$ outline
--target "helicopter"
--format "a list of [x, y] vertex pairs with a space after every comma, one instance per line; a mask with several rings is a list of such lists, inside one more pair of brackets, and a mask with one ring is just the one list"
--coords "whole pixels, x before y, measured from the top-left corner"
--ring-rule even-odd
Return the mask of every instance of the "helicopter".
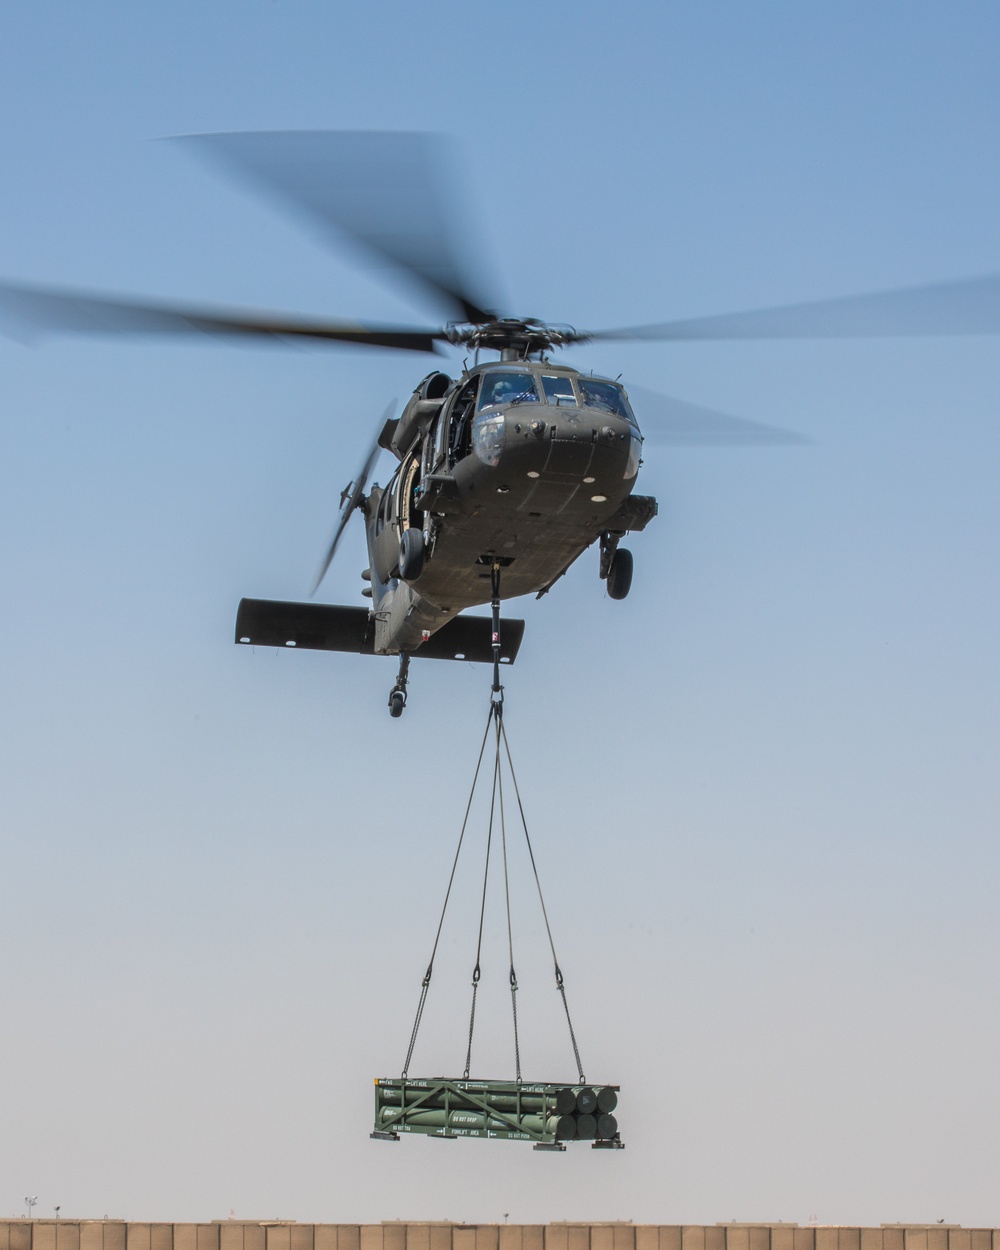
[[[422, 380], [399, 417], [387, 416], [375, 446], [392, 452], [399, 463], [387, 486], [365, 490], [374, 455], [342, 494], [342, 518], [319, 576], [322, 581], [350, 514], [357, 508], [364, 514], [369, 558], [363, 594], [372, 600], [372, 610], [244, 599], [237, 614], [236, 639], [241, 643], [400, 654], [400, 668], [388, 701], [392, 716], [402, 714], [411, 655], [513, 663], [523, 634], [524, 621], [506, 619], [501, 643], [497, 615], [500, 599], [531, 593], [544, 595], [586, 548], [600, 542], [600, 574], [612, 599], [624, 599], [631, 587], [632, 553], [618, 544], [625, 533], [643, 530], [658, 509], [655, 498], [633, 494], [643, 439], [621, 384], [550, 362], [539, 345], [548, 339], [546, 326], [510, 321], [482, 327], [484, 334], [503, 344], [499, 361], [467, 368], [458, 380], [436, 370]], [[494, 618], [457, 615], [464, 609], [490, 601]], [[521, 340], [529, 339], [540, 348], [530, 352]]]
[[[457, 377], [436, 369], [423, 378], [398, 416], [386, 409], [362, 466], [340, 495], [340, 516], [311, 593], [316, 594], [355, 511], [363, 515], [368, 554], [361, 593], [370, 607], [243, 598], [237, 610], [236, 643], [399, 656], [399, 669], [387, 703], [394, 718], [406, 707], [410, 660], [415, 657], [494, 662], [494, 691], [498, 691], [500, 664], [515, 661], [525, 622], [506, 618], [500, 637], [500, 600], [547, 593], [588, 548], [599, 545], [598, 575], [614, 601], [629, 595], [634, 558], [620, 540], [645, 529], [659, 509], [655, 498], [636, 493], [644, 436], [622, 383], [552, 360], [557, 350], [595, 341], [661, 341], [863, 337], [1000, 333], [1000, 278], [995, 276], [683, 321], [596, 331], [503, 314], [479, 292], [459, 258], [453, 189], [444, 142], [437, 136], [415, 133], [314, 131], [193, 135], [174, 140], [297, 213], [341, 247], [347, 244], [449, 311], [454, 319], [430, 328], [328, 321], [124, 300], [0, 282], [0, 312], [27, 331], [114, 334], [206, 334], [296, 342], [309, 341], [438, 354], [454, 347], [468, 352]], [[694, 424], [683, 441], [719, 441], [707, 411], [658, 396], [659, 416]], [[779, 430], [723, 418], [753, 441], [799, 441]], [[386, 487], [368, 484], [382, 450], [398, 462]], [[493, 617], [463, 615], [466, 609], [489, 602]]]

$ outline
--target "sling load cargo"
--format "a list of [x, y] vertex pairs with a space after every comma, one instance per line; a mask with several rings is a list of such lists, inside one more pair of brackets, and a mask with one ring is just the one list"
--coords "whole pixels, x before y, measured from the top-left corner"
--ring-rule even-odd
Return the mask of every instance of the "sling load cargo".
[[[503, 688], [500, 682], [500, 565], [492, 567], [492, 647], [494, 670], [488, 717], [430, 958], [424, 977], [401, 1077], [375, 1079], [374, 1139], [398, 1141], [403, 1133], [453, 1139], [462, 1138], [531, 1141], [535, 1150], [565, 1150], [568, 1142], [590, 1142], [593, 1148], [618, 1149], [623, 1147], [615, 1114], [620, 1086], [587, 1084], [568, 1005], [564, 977], [559, 964], [503, 720]], [[466, 1059], [463, 1077], [410, 1078], [409, 1069], [426, 1005], [437, 951], [491, 729], [493, 733], [493, 777], [472, 991]], [[525, 1082], [522, 1078], [517, 1009], [517, 976], [515, 971], [504, 788], [504, 764], [513, 789], [553, 961], [556, 987], [561, 998], [578, 1075], [577, 1082]], [[478, 991], [481, 977], [483, 930], [491, 854], [498, 825], [502, 855], [514, 1044], [515, 1081], [470, 1079]]]
[[410, 1080], [376, 1079], [376, 1122], [384, 1134], [404, 1132], [457, 1137], [488, 1137], [531, 1141], [550, 1148], [564, 1142], [580, 1140], [609, 1148], [619, 1145], [617, 1118], [611, 1113], [617, 1105], [618, 1087], [570, 1087], [548, 1084], [486, 1081]]

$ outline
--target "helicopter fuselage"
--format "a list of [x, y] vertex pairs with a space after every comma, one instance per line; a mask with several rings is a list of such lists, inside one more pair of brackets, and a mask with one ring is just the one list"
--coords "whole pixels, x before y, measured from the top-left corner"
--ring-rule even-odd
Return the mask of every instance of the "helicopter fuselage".
[[[492, 568], [499, 565], [502, 598], [545, 593], [586, 548], [602, 537], [612, 553], [622, 533], [643, 527], [656, 510], [655, 500], [632, 496], [640, 463], [641, 435], [623, 390], [615, 382], [544, 362], [516, 360], [476, 366], [455, 383], [440, 372], [422, 381], [399, 421], [388, 422], [380, 440], [401, 462], [386, 488], [373, 487], [363, 504], [367, 522], [376, 652], [419, 651], [420, 643], [463, 609], [490, 601]], [[418, 530], [422, 558], [409, 567], [401, 547], [407, 530]]]

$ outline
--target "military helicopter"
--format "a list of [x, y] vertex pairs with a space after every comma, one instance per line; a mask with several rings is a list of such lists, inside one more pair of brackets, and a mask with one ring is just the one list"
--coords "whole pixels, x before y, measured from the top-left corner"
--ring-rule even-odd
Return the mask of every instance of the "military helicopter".
[[[323, 231], [386, 267], [451, 311], [455, 319], [433, 328], [367, 325], [134, 302], [20, 285], [0, 284], [0, 312], [35, 332], [158, 334], [198, 333], [353, 344], [437, 354], [451, 346], [473, 353], [456, 378], [436, 369], [423, 378], [398, 417], [387, 409], [363, 466], [341, 494], [341, 515], [312, 592], [318, 589], [354, 511], [364, 514], [369, 555], [362, 592], [371, 608], [244, 599], [237, 613], [236, 642], [399, 656], [388, 709], [397, 718], [406, 705], [410, 657], [494, 661], [494, 691], [501, 662], [514, 662], [525, 622], [505, 619], [502, 639], [498, 629], [500, 600], [530, 593], [544, 596], [583, 552], [598, 543], [598, 572], [613, 600], [627, 597], [634, 563], [621, 538], [644, 529], [657, 512], [656, 499], [635, 493], [644, 440], [627, 394], [619, 382], [552, 361], [554, 350], [598, 340], [703, 340], [993, 333], [1000, 331], [1000, 278], [993, 277], [663, 324], [589, 332], [525, 317], [503, 316], [477, 293], [458, 257], [455, 224], [448, 219], [454, 196], [442, 140], [432, 135], [371, 132], [275, 132], [189, 136], [178, 141], [300, 213]], [[689, 426], [684, 441], [720, 441], [708, 412], [658, 396], [659, 415]], [[723, 417], [738, 441], [797, 441], [782, 432]], [[368, 484], [380, 451], [392, 453], [398, 465], [386, 487]], [[493, 617], [463, 616], [464, 609], [490, 602]]]

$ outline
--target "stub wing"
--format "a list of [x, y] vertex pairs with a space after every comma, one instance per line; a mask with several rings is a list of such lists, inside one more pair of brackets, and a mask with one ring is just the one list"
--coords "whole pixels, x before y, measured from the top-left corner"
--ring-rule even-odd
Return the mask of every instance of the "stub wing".
[[[367, 608], [321, 604], [242, 599], [238, 610], [235, 635], [236, 644], [376, 654], [374, 647], [375, 626], [370, 612]], [[412, 653], [414, 657], [492, 662], [492, 621], [487, 617], [461, 615], [454, 618], [433, 634]], [[504, 618], [501, 623], [501, 661], [510, 664], [516, 658], [524, 632], [525, 621]]]

